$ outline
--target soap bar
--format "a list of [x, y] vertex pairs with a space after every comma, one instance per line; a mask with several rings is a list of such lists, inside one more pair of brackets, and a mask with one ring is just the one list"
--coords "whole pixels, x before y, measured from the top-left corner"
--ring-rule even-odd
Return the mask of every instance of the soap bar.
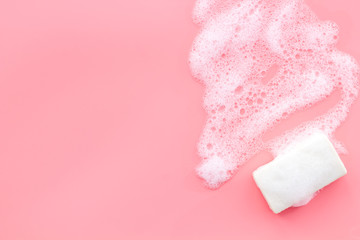
[[292, 206], [297, 206], [306, 204], [314, 195], [317, 191], [339, 178], [345, 175], [347, 171], [333, 146], [325, 134], [317, 132], [288, 147], [272, 161], [260, 167], [253, 172], [253, 177], [257, 185], [261, 191], [269, 206], [274, 213], [278, 213]]

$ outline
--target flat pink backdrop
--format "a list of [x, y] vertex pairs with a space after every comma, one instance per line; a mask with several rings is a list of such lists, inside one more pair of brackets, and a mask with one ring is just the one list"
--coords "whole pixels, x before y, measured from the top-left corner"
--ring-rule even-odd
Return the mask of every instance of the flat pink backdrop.
[[[199, 162], [196, 147], [206, 116], [202, 106], [203, 87], [191, 77], [187, 61], [189, 50], [199, 28], [192, 23], [191, 14], [195, 0], [116, 0], [32, 0], [0, 0], [0, 240], [61, 240], [98, 239], [104, 240], [127, 239], [342, 239], [360, 239], [360, 108], [360, 100], [354, 104], [346, 121], [336, 132], [337, 138], [345, 143], [350, 154], [341, 156], [349, 172], [346, 176], [327, 187], [305, 207], [290, 209], [277, 216], [271, 212], [251, 176], [253, 170], [272, 159], [270, 153], [262, 152], [244, 165], [233, 179], [216, 191], [208, 190], [196, 176], [194, 169]], [[307, 0], [308, 3], [321, 19], [335, 21], [341, 28], [339, 48], [360, 59], [360, 2], [356, 0]], [[307, 112], [295, 114], [271, 134], [276, 135], [306, 119], [310, 119], [336, 102], [336, 95]]]

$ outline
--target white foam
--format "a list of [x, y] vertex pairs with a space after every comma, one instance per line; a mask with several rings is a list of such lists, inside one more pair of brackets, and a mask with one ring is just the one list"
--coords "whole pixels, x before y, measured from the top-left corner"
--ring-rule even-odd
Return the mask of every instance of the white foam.
[[[358, 94], [358, 85], [359, 67], [353, 58], [335, 48], [338, 37], [338, 26], [330, 21], [320, 21], [302, 0], [198, 0], [194, 9], [194, 20], [202, 28], [194, 41], [190, 57], [190, 65], [193, 75], [205, 85], [204, 107], [209, 115], [198, 146], [199, 153], [203, 161], [198, 170], [199, 175], [204, 178], [210, 187], [216, 188], [229, 179], [239, 166], [261, 149], [270, 148], [274, 154], [278, 154], [288, 143], [300, 136], [308, 135], [318, 128], [330, 137], [334, 131], [345, 118], [350, 106]], [[262, 141], [263, 134], [280, 121], [296, 111], [308, 108], [314, 103], [324, 99], [337, 89], [341, 92], [339, 102], [325, 114], [309, 122], [304, 123], [280, 137], [267, 142]], [[210, 164], [213, 158], [221, 159], [222, 163], [217, 165]], [[266, 79], [271, 69], [278, 69], [267, 81]]]

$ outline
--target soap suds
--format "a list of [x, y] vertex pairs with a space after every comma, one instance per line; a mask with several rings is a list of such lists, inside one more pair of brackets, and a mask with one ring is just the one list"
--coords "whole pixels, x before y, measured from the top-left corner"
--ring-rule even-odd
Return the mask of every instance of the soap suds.
[[[337, 25], [330, 21], [320, 21], [302, 0], [197, 0], [193, 14], [194, 22], [200, 26], [201, 30], [194, 41], [189, 60], [193, 75], [205, 85], [204, 108], [209, 115], [198, 145], [198, 149], [202, 162], [197, 171], [199, 176], [205, 180], [210, 188], [216, 188], [233, 176], [238, 167], [260, 150], [266, 148], [276, 155], [291, 142], [320, 129], [331, 138], [334, 131], [346, 117], [350, 107], [358, 94], [359, 67], [353, 58], [335, 48], [339, 31]], [[341, 93], [339, 102], [326, 113], [309, 122], [304, 123], [294, 129], [275, 139], [263, 143], [262, 137], [264, 133], [294, 112], [309, 108], [315, 103], [324, 99], [338, 89]], [[344, 150], [341, 144], [337, 143], [338, 150]]]

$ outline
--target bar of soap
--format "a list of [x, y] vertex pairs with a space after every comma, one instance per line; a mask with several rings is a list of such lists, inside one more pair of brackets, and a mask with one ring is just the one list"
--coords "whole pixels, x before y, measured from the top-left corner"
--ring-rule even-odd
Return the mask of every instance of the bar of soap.
[[292, 206], [296, 206], [303, 205], [310, 201], [316, 192], [337, 179], [345, 175], [347, 171], [333, 146], [325, 134], [317, 132], [293, 145], [287, 148], [272, 161], [260, 167], [253, 172], [253, 177], [257, 185], [260, 189], [269, 206], [274, 213], [278, 213]]

